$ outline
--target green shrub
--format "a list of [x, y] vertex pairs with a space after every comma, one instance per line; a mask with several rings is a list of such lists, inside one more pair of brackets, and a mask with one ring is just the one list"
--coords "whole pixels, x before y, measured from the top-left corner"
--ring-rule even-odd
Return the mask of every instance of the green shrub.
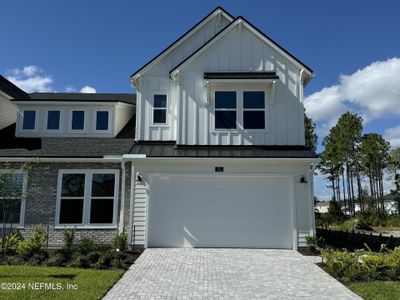
[[21, 256], [17, 255], [9, 255], [11, 256], [7, 256], [1, 257], [0, 262], [0, 264], [5, 265], [20, 265], [25, 263], [24, 259]]
[[23, 257], [28, 259], [32, 257], [33, 255], [37, 254], [41, 254], [44, 252], [44, 248], [46, 237], [46, 236], [45, 232], [38, 227], [33, 231], [32, 236], [27, 239], [20, 241], [19, 242], [17, 246], [17, 250], [19, 254]]
[[95, 248], [96, 248], [93, 240], [87, 237], [82, 237], [79, 243], [79, 252], [84, 255], [86, 255], [95, 250]]
[[111, 267], [114, 257], [114, 251], [110, 250], [103, 253], [101, 255], [98, 261], [96, 262], [95, 267], [99, 269], [106, 269]]
[[63, 266], [65, 263], [65, 258], [63, 254], [59, 252], [55, 252], [50, 255], [46, 263], [47, 266], [51, 266], [58, 267]]
[[74, 257], [74, 258], [70, 264], [71, 267], [84, 268], [89, 268], [91, 265], [90, 261], [87, 255], [78, 255]]
[[343, 222], [340, 226], [340, 230], [345, 231], [351, 231], [355, 228], [356, 228], [358, 221], [358, 219], [356, 219], [352, 218], [352, 219], [347, 220]]
[[89, 260], [91, 264], [93, 264], [97, 263], [101, 255], [101, 252], [99, 251], [93, 251], [89, 253], [88, 252], [88, 256], [87, 254]]
[[37, 253], [33, 254], [30, 258], [28, 262], [29, 265], [36, 266], [40, 265], [47, 260], [47, 256], [45, 252], [40, 252], [42, 253]]
[[317, 243], [318, 241], [316, 236], [306, 236], [306, 243], [310, 251], [315, 252], [317, 248]]
[[120, 232], [122, 233], [117, 233], [113, 241], [113, 246], [115, 250], [123, 251], [127, 249], [127, 234], [124, 232]]
[[113, 263], [112, 261], [112, 266], [116, 268], [122, 268], [124, 267], [124, 263], [126, 258], [126, 254], [123, 252], [118, 251], [116, 252], [115, 252], [113, 256], [114, 256]]
[[63, 233], [64, 235], [64, 244], [62, 249], [62, 253], [64, 254], [66, 260], [68, 260], [72, 254], [72, 248], [74, 244], [76, 228], [66, 228]]
[[3, 250], [5, 254], [9, 253], [10, 254], [15, 253], [17, 250], [18, 243], [20, 242], [19, 233], [17, 229], [9, 234], [3, 239], [0, 239], [0, 246]]

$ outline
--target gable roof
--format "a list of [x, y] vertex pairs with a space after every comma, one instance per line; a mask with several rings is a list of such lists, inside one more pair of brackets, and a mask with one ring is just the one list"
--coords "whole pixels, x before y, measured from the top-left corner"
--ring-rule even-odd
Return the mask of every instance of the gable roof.
[[57, 93], [54, 92], [50, 93], [30, 93], [27, 98], [19, 98], [11, 100], [15, 102], [22, 101], [34, 101], [59, 102], [63, 101], [68, 102], [121, 102], [129, 104], [136, 104], [136, 95], [128, 93]]
[[228, 12], [224, 9], [222, 7], [218, 6], [206, 16], [198, 22], [171, 44], [151, 60], [139, 69], [133, 73], [130, 77], [132, 78], [144, 70], [149, 68], [162, 58], [171, 52], [175, 49], [182, 43], [186, 40], [211, 19], [220, 13], [224, 15], [230, 21], [234, 20], [234, 17]]
[[187, 65], [207, 49], [238, 25], [241, 24], [248, 27], [249, 30], [262, 38], [264, 42], [271, 46], [282, 55], [295, 64], [306, 70], [311, 78], [313, 70], [291, 54], [286, 50], [248, 21], [244, 17], [239, 16], [227, 26], [207, 42], [180, 63], [169, 72], [172, 79], [175, 73], [181, 68], [183, 68]]
[[27, 99], [29, 98], [28, 94], [26, 93], [11, 82], [1, 75], [0, 76], [0, 91], [6, 94], [12, 98], [16, 98]]

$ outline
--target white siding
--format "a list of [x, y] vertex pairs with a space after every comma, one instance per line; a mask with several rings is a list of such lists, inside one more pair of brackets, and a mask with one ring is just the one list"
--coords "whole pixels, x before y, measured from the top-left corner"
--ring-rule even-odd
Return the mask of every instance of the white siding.
[[[234, 29], [180, 73], [180, 106], [179, 117], [182, 122], [177, 142], [179, 144], [246, 145], [250, 144], [265, 145], [304, 145], [303, 110], [303, 105], [300, 101], [299, 92], [299, 76], [300, 70], [267, 46], [247, 29], [243, 27], [241, 31]], [[272, 84], [258, 84], [259, 89], [267, 89], [267, 94], [269, 99], [267, 124], [268, 122], [269, 128], [262, 132], [258, 131], [242, 130], [217, 131], [213, 130], [211, 121], [212, 117], [213, 103], [208, 98], [214, 88], [211, 86], [207, 87], [204, 82], [203, 77], [206, 71], [275, 71], [280, 79], [276, 82], [274, 98], [272, 100]], [[231, 85], [232, 89], [238, 88], [246, 89], [246, 82], [239, 85]], [[257, 85], [247, 85], [253, 88]]]
[[[143, 178], [143, 182], [136, 182], [134, 214], [135, 234], [134, 245], [145, 245], [146, 223], [146, 202], [148, 198], [148, 191], [146, 184], [151, 188], [151, 180], [152, 174], [159, 176], [166, 174], [214, 174], [214, 166], [224, 166], [224, 172], [220, 176], [229, 175], [230, 173], [239, 174], [290, 174], [294, 176], [294, 192], [296, 212], [296, 224], [299, 246], [305, 244], [305, 236], [309, 235], [313, 225], [312, 224], [310, 209], [313, 211], [313, 202], [310, 196], [311, 181], [309, 178], [309, 164], [298, 162], [262, 162], [258, 160], [251, 159], [229, 160], [208, 159], [204, 161], [162, 160], [155, 160], [143, 162], [136, 161], [135, 169], [138, 173]], [[309, 183], [300, 183], [300, 179], [304, 175]]]
[[0, 92], [0, 129], [4, 128], [16, 122], [17, 112], [17, 108], [9, 99], [9, 98], [4, 95]]
[[[227, 19], [221, 15], [221, 18], [217, 17], [211, 20], [202, 27], [179, 47], [173, 51], [152, 68], [146, 72], [140, 80], [140, 87], [137, 91], [137, 101], [138, 105], [137, 112], [137, 123], [140, 126], [136, 126], [136, 139], [141, 140], [176, 140], [177, 117], [176, 112], [177, 89], [176, 84], [171, 81], [169, 77], [169, 71], [194, 52], [209, 40], [229, 23]], [[152, 94], [162, 92], [166, 93], [170, 96], [167, 117], [170, 122], [165, 126], [154, 126], [152, 123]]]
[[[136, 108], [132, 105], [127, 104], [123, 103], [119, 103], [116, 107], [115, 112], [115, 133], [118, 134], [124, 127], [134, 114]], [[134, 132], [132, 132], [132, 137], [134, 134]]]
[[136, 181], [135, 188], [135, 196], [133, 216], [132, 241], [133, 245], [139, 245], [143, 246], [145, 243], [145, 239], [146, 217], [147, 193], [147, 188], [142, 182]]

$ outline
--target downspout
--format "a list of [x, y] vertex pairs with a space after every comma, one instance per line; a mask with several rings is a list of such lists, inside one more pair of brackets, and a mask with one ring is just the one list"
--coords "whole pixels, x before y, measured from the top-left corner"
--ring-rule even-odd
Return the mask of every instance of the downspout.
[[133, 160], [131, 162], [130, 191], [130, 203], [129, 216], [128, 235], [128, 245], [132, 247], [133, 242], [133, 238], [132, 234], [133, 228], [133, 219], [134, 207], [135, 189], [136, 177], [134, 165]]
[[310, 173], [310, 188], [309, 192], [310, 198], [310, 207], [311, 205], [309, 212], [310, 210], [310, 236], [315, 236], [315, 220], [314, 201], [314, 173], [316, 166], [315, 164], [311, 164]]
[[119, 231], [120, 233], [124, 232], [124, 215], [125, 201], [125, 197], [126, 175], [125, 163], [123, 160], [121, 163], [122, 176], [121, 183], [121, 201], [120, 212]]

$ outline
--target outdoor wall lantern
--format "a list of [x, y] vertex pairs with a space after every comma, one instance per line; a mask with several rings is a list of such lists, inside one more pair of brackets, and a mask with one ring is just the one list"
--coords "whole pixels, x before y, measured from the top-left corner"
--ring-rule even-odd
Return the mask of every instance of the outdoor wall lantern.
[[306, 176], [302, 175], [300, 179], [300, 183], [305, 183], [306, 184], [307, 183], [307, 179]]

